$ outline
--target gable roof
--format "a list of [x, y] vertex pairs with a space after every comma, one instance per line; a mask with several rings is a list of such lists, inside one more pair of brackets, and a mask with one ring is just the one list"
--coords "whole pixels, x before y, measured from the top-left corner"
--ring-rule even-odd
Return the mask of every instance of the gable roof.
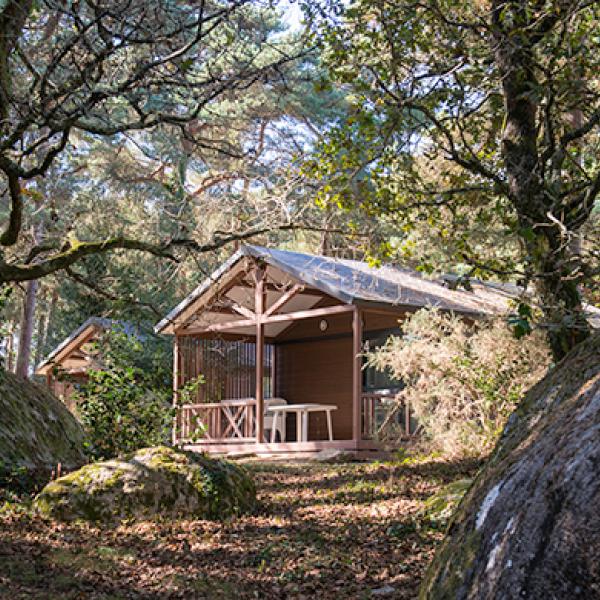
[[464, 314], [477, 315], [497, 314], [507, 310], [509, 300], [518, 295], [519, 290], [516, 286], [472, 281], [472, 291], [449, 289], [443, 280], [427, 280], [414, 271], [389, 265], [374, 267], [365, 262], [314, 255], [303, 253], [248, 245], [242, 247], [198, 286], [195, 290], [164, 317], [154, 328], [157, 333], [163, 331], [175, 322], [179, 315], [200, 301], [222, 278], [245, 258], [252, 258], [287, 274], [300, 282], [318, 290], [344, 303], [370, 307], [410, 308], [433, 307]]
[[135, 328], [131, 323], [99, 317], [90, 317], [61, 342], [55, 349], [50, 352], [47, 356], [35, 369], [35, 374], [44, 375], [48, 371], [49, 367], [66, 357], [73, 350], [92, 336], [96, 332], [109, 330], [116, 326], [123, 328], [124, 332], [128, 334], [134, 332]]

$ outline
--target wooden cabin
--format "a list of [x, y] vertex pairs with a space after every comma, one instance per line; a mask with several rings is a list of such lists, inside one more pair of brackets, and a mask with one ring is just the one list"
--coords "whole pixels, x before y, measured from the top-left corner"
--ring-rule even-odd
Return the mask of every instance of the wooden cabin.
[[87, 374], [90, 369], [100, 369], [95, 344], [102, 334], [116, 326], [130, 328], [130, 326], [110, 319], [95, 317], [91, 317], [75, 330], [48, 355], [35, 369], [35, 375], [45, 377], [48, 386], [56, 396], [64, 402], [71, 411], [75, 408], [72, 397], [78, 385], [85, 383], [89, 379]]
[[[400, 384], [364, 366], [365, 346], [373, 347], [399, 331], [399, 324], [407, 314], [423, 307], [436, 307], [472, 318], [505, 311], [510, 294], [501, 287], [473, 282], [471, 291], [450, 289], [446, 283], [424, 279], [414, 272], [390, 266], [375, 268], [366, 263], [254, 246], [243, 246], [155, 327], [156, 332], [174, 335], [174, 401], [176, 413], [173, 442], [190, 449], [221, 453], [249, 451], [263, 453], [319, 450], [329, 448], [349, 450], [377, 449], [377, 429]], [[410, 412], [406, 409], [400, 413], [407, 435], [411, 434]], [[204, 383], [192, 385], [202, 375]]]

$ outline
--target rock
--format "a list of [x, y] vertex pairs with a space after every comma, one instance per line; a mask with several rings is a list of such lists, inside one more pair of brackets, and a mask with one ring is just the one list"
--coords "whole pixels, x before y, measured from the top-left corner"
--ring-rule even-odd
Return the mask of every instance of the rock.
[[0, 369], [0, 485], [9, 478], [15, 481], [13, 474], [19, 471], [23, 476], [18, 478], [23, 487], [47, 482], [51, 473], [60, 462], [64, 472], [79, 467], [87, 462], [83, 451], [84, 443], [84, 433], [78, 421], [56, 397], [45, 387], [19, 378]]
[[252, 479], [244, 468], [227, 461], [189, 452], [176, 451], [170, 448], [160, 446], [140, 450], [123, 458], [88, 465], [48, 484], [35, 499], [34, 506], [41, 515], [59, 521], [85, 520], [115, 524], [124, 519], [147, 519], [155, 517], [220, 518], [252, 510], [256, 501], [255, 487]]
[[467, 478], [452, 482], [441, 489], [425, 501], [423, 515], [432, 522], [445, 523], [449, 521], [460, 502], [469, 488], [474, 480]]
[[596, 333], [573, 350], [528, 393], [509, 421], [491, 459], [478, 476], [452, 519], [447, 536], [437, 552], [421, 588], [420, 598], [431, 600], [443, 599], [582, 598], [600, 598], [600, 493], [600, 333]]
[[314, 456], [314, 460], [318, 462], [329, 463], [349, 462], [350, 461], [356, 460], [356, 453], [348, 451], [333, 449], [323, 449]]
[[388, 596], [395, 593], [395, 588], [389, 585], [387, 585], [380, 588], [373, 589], [371, 590], [371, 594], [372, 596], [381, 597]]

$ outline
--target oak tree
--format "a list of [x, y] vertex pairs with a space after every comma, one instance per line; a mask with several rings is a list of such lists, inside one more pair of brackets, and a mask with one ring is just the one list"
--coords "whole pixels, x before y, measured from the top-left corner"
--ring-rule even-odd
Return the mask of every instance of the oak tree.
[[[337, 81], [346, 85], [354, 95], [354, 113], [343, 127], [333, 130], [314, 167], [329, 183], [328, 200], [342, 204], [359, 204], [370, 214], [393, 218], [397, 226], [410, 230], [416, 219], [424, 219], [434, 230], [445, 216], [443, 235], [460, 240], [454, 247], [459, 258], [473, 267], [471, 273], [488, 273], [534, 285], [555, 358], [559, 358], [590, 332], [580, 293], [582, 284], [597, 285], [600, 257], [591, 226], [595, 204], [600, 188], [600, 166], [598, 162], [600, 111], [600, 4], [587, 0], [357, 0], [350, 3], [326, 2], [310, 9], [322, 18], [315, 32]], [[470, 238], [452, 219], [467, 216], [473, 226], [486, 227], [493, 219], [508, 242], [518, 242], [518, 256], [502, 262], [475, 251]]]
[[[195, 2], [172, 2], [168, 0], [81, 0], [73, 3], [62, 0], [7, 0], [0, 9], [0, 176], [6, 211], [0, 206], [0, 283], [32, 280], [69, 267], [85, 256], [122, 248], [146, 252], [171, 259], [179, 246], [201, 251], [218, 248], [236, 238], [251, 235], [254, 231], [233, 232], [199, 244], [189, 237], [175, 235], [161, 240], [114, 235], [80, 241], [75, 230], [66, 238], [48, 237], [26, 248], [21, 245], [24, 212], [38, 183], [61, 158], [76, 136], [82, 144], [91, 143], [85, 136], [117, 138], [162, 127], [177, 131], [192, 147], [214, 152], [232, 152], [227, 140], [205, 133], [204, 120], [216, 101], [250, 88], [254, 83], [280, 80], [288, 64], [304, 51], [301, 46], [273, 33], [271, 3], [251, 0], [215, 0]], [[49, 220], [57, 218], [61, 208], [47, 201], [39, 209], [46, 212]]]

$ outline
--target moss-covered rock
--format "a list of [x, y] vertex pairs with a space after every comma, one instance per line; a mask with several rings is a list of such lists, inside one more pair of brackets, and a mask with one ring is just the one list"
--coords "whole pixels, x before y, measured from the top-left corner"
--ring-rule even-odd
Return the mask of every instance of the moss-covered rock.
[[87, 465], [48, 484], [35, 499], [34, 506], [43, 516], [62, 521], [82, 520], [115, 524], [124, 519], [147, 519], [155, 517], [220, 518], [252, 510], [256, 501], [256, 493], [253, 481], [244, 468], [225, 460], [212, 458], [201, 454], [179, 451], [160, 446], [140, 450], [122, 458]]
[[0, 486], [7, 483], [8, 479], [19, 479], [22, 485], [47, 482], [50, 474], [60, 462], [63, 469], [68, 470], [79, 467], [87, 461], [83, 451], [84, 434], [80, 424], [61, 402], [46, 387], [19, 378], [0, 369]]
[[576, 348], [527, 393], [520, 406], [512, 416], [490, 460], [479, 474], [452, 518], [447, 536], [436, 554], [422, 586], [420, 597], [426, 600], [491, 598], [498, 599], [525, 598], [600, 598], [600, 592], [600, 381], [600, 333], [596, 333]]
[[425, 501], [423, 512], [425, 517], [432, 522], [442, 524], [447, 524], [464, 496], [474, 480], [469, 478], [465, 478], [450, 483], [442, 488]]

